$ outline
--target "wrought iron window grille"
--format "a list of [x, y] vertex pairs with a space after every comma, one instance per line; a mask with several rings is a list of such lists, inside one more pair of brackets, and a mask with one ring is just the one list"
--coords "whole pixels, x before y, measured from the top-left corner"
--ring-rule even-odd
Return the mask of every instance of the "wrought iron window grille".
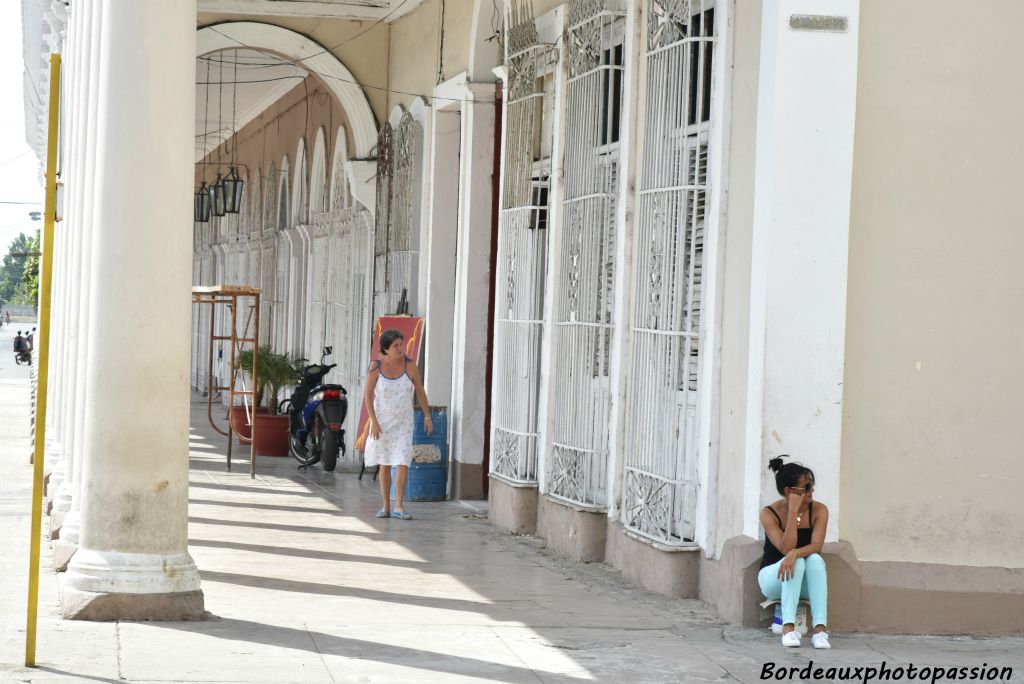
[[621, 517], [627, 530], [649, 540], [671, 546], [691, 545], [695, 537], [696, 500], [702, 485], [698, 476], [697, 413], [700, 371], [703, 361], [701, 345], [701, 312], [703, 308], [705, 219], [709, 188], [708, 169], [711, 121], [712, 78], [716, 44], [714, 0], [649, 0], [645, 3], [647, 36], [641, 69], [645, 115], [641, 123], [638, 168], [637, 216], [633, 244], [634, 263], [630, 355], [631, 377], [626, 396], [626, 423]]

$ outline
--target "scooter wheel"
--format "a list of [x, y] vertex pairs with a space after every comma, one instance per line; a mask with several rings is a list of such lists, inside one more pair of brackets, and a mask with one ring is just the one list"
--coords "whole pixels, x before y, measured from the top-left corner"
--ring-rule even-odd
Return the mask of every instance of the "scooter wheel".
[[294, 437], [289, 437], [289, 452], [295, 460], [304, 466], [308, 466], [313, 465], [320, 461], [320, 456], [315, 449], [311, 449], [308, 447], [303, 447]]
[[332, 430], [326, 430], [321, 434], [323, 469], [328, 472], [333, 471], [337, 464], [339, 449], [339, 437], [338, 433]]

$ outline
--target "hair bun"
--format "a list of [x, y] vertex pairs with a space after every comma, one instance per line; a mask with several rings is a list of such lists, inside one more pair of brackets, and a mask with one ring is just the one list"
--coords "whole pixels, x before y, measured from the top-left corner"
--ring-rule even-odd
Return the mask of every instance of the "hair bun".
[[768, 465], [769, 469], [773, 472], [778, 473], [784, 465], [782, 456], [777, 456], [769, 461]]

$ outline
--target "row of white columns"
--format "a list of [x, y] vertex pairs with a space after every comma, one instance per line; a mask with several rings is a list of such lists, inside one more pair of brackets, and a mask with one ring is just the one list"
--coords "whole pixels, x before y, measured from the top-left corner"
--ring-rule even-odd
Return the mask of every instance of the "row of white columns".
[[187, 550], [190, 306], [192, 247], [191, 205], [194, 125], [195, 0], [94, 0], [70, 4], [64, 51], [62, 169], [65, 192], [65, 221], [58, 225], [55, 247], [47, 459], [55, 459], [49, 486], [55, 488], [53, 528], [59, 530], [57, 564], [70, 557], [61, 585], [64, 617], [87, 619], [177, 619], [202, 617], [203, 605], [198, 573]]

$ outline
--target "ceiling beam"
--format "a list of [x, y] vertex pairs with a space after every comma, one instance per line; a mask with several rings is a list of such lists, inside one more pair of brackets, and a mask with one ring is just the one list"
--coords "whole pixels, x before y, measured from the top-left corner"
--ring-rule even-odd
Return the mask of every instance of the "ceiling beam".
[[283, 16], [313, 18], [327, 18], [361, 20], [380, 20], [393, 21], [421, 4], [423, 0], [351, 0], [199, 0], [198, 5], [199, 12], [253, 16]]

